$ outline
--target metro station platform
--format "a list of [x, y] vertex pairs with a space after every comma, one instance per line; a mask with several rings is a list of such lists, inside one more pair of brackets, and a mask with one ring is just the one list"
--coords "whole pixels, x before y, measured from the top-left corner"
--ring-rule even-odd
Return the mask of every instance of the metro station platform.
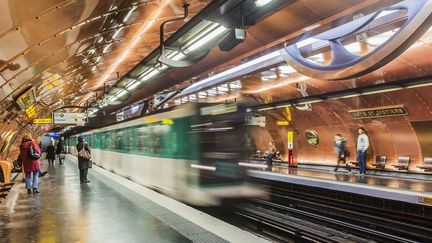
[[267, 242], [250, 233], [235, 227], [195, 209], [146, 188], [133, 182], [96, 166], [89, 170], [89, 184], [79, 184], [79, 172], [74, 157], [67, 155], [64, 165], [60, 166], [56, 160], [55, 166], [48, 167], [46, 160], [42, 164], [42, 169], [48, 171], [47, 176], [40, 178], [39, 186], [40, 194], [27, 194], [24, 183], [17, 183], [13, 188], [6, 199], [0, 205], [0, 242], [7, 242]]
[[299, 168], [290, 168], [278, 166], [273, 166], [272, 171], [249, 170], [249, 173], [252, 177], [289, 183], [326, 189], [351, 193], [373, 197], [398, 201], [429, 206], [432, 206], [432, 181], [417, 180], [400, 178], [396, 178], [372, 175], [368, 175], [360, 176], [356, 174], [349, 174], [340, 172], [334, 173], [330, 171]]

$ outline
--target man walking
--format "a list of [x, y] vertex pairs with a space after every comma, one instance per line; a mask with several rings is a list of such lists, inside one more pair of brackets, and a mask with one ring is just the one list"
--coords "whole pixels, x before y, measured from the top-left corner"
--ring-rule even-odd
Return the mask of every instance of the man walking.
[[364, 129], [363, 128], [359, 128], [358, 131], [359, 135], [357, 141], [357, 161], [359, 165], [359, 175], [364, 175], [366, 171], [366, 152], [369, 146], [369, 140], [367, 135], [366, 134]]
[[57, 144], [56, 153], [58, 155], [59, 159], [59, 164], [61, 165], [63, 164], [62, 159], [63, 159], [62, 157], [62, 153], [64, 153], [64, 138], [65, 137], [61, 136]]

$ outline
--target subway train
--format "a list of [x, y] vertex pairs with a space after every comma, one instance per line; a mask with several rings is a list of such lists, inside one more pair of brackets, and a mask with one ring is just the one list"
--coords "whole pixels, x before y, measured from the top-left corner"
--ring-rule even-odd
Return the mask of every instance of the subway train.
[[68, 137], [66, 143], [72, 154], [77, 154], [75, 146], [78, 136], [84, 137], [92, 149], [92, 162], [97, 165], [145, 186], [161, 192], [171, 197], [192, 205], [203, 206], [218, 206], [226, 200], [253, 197], [266, 197], [266, 190], [246, 181], [247, 170], [238, 164], [246, 157], [245, 108], [237, 104], [224, 104], [208, 105], [197, 103], [188, 103], [163, 112], [157, 113]]

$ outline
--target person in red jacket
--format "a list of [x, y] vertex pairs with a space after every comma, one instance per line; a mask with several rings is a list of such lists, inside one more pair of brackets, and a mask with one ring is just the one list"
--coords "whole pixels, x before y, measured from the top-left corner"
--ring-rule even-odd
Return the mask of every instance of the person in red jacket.
[[[31, 146], [35, 153], [41, 155], [41, 151], [37, 143], [33, 141], [32, 137], [29, 135], [23, 135], [22, 142], [20, 146], [20, 152], [25, 174], [26, 172], [26, 181], [25, 179], [27, 191], [30, 194], [33, 188], [33, 193], [39, 193], [38, 186], [38, 180], [40, 168], [40, 163], [39, 159], [35, 159], [30, 157], [31, 151]], [[31, 187], [30, 181], [32, 172], [33, 174], [33, 182]]]

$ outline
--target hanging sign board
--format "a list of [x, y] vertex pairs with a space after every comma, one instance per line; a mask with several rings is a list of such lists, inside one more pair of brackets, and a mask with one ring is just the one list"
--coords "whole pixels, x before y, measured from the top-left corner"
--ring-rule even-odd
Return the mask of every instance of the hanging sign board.
[[86, 114], [84, 113], [59, 113], [55, 112], [57, 113], [53, 113], [53, 123], [57, 125], [85, 125], [86, 118]]
[[36, 118], [34, 119], [33, 120], [33, 124], [52, 124], [52, 118]]
[[16, 98], [15, 101], [21, 109], [22, 110], [26, 110], [33, 105], [36, 101], [36, 97], [34, 89], [30, 88]]
[[289, 125], [289, 121], [277, 121], [277, 125], [281, 126], [285, 126]]
[[265, 127], [266, 125], [266, 117], [264, 116], [247, 116], [246, 119], [246, 125], [256, 126]]
[[368, 118], [385, 117], [399, 116], [408, 115], [408, 112], [406, 108], [402, 105], [396, 105], [392, 106], [386, 106], [363, 109], [351, 110], [349, 112], [354, 119], [364, 119]]

